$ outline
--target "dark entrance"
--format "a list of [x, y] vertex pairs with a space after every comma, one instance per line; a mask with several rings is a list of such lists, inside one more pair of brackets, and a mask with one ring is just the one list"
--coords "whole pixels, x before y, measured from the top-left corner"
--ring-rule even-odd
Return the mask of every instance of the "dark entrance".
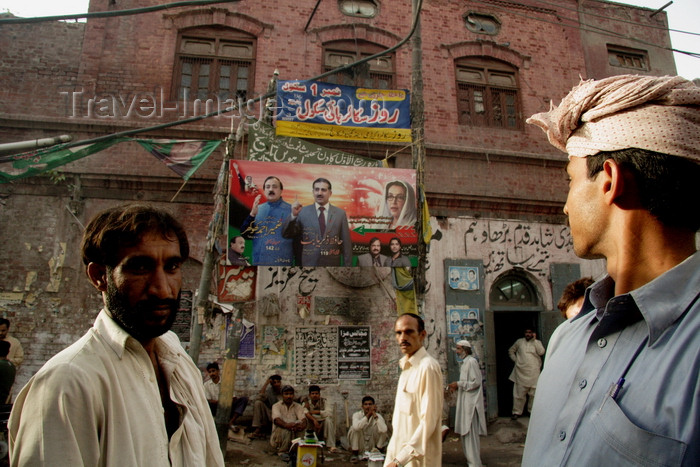
[[522, 337], [526, 328], [531, 328], [537, 333], [539, 313], [527, 311], [501, 311], [494, 313], [495, 344], [496, 352], [498, 407], [498, 417], [507, 417], [511, 415], [512, 405], [513, 400], [512, 395], [513, 383], [508, 379], [514, 365], [508, 354], [508, 349], [514, 344], [516, 340]]
[[524, 329], [529, 328], [538, 333], [540, 331], [539, 314], [541, 307], [536, 290], [525, 274], [519, 271], [514, 271], [501, 278], [495, 283], [490, 292], [490, 301], [494, 316], [494, 340], [496, 357], [498, 416], [511, 416], [513, 398], [512, 395], [513, 383], [508, 379], [513, 368], [514, 364], [508, 355], [508, 350], [519, 338], [524, 337]]

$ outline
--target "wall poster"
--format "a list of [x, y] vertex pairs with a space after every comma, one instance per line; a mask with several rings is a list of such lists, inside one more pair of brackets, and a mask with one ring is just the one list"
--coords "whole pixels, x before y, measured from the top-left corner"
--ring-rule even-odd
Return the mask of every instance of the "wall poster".
[[370, 326], [338, 326], [338, 380], [367, 380], [371, 379], [371, 337]]
[[336, 326], [315, 326], [313, 327], [297, 327], [295, 331], [295, 350], [294, 354], [295, 359], [296, 385], [320, 384], [338, 384], [338, 331]]

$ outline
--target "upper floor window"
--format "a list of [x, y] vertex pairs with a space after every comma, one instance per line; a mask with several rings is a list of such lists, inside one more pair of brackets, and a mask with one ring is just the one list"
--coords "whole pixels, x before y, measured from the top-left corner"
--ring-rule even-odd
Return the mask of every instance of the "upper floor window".
[[490, 15], [469, 12], [463, 16], [466, 27], [470, 32], [492, 35], [497, 35], [500, 31], [501, 25], [499, 20]]
[[174, 80], [177, 100], [184, 100], [198, 99], [203, 100], [217, 98], [222, 101], [230, 99], [236, 101], [240, 98], [245, 100], [252, 91], [255, 54], [255, 44], [252, 36], [228, 29], [210, 27], [183, 31], [179, 36]]
[[480, 57], [459, 58], [456, 62], [458, 121], [463, 125], [495, 127], [517, 129], [522, 128], [516, 68], [501, 61]]
[[608, 45], [608, 53], [609, 65], [636, 70], [649, 71], [648, 58], [646, 51], [616, 46]]
[[369, 18], [376, 16], [378, 9], [377, 2], [372, 0], [339, 0], [339, 7], [342, 13], [349, 16]]
[[[374, 59], [349, 71], [336, 73], [325, 78], [326, 81], [338, 84], [378, 89], [392, 89], [394, 85], [394, 54], [389, 54]], [[326, 44], [324, 48], [324, 58], [323, 62], [324, 72], [349, 64], [382, 51], [383, 47], [370, 43], [351, 40], [353, 41], [338, 41]]]

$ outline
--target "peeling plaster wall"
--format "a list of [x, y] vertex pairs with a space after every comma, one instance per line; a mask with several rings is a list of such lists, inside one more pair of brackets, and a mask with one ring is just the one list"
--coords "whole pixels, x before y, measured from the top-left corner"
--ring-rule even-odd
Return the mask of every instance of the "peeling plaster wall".
[[[48, 359], [80, 338], [92, 325], [102, 305], [101, 294], [88, 283], [81, 260], [80, 249], [83, 227], [97, 211], [122, 202], [95, 199], [80, 205], [79, 212], [74, 216], [68, 211], [69, 199], [51, 196], [35, 196], [29, 197], [7, 196], [0, 205], [0, 236], [3, 240], [3, 247], [0, 251], [0, 315], [11, 321], [10, 334], [20, 339], [26, 357], [17, 374], [12, 394], [17, 394], [21, 388]], [[201, 262], [191, 258], [185, 264], [183, 289], [196, 290], [201, 273]], [[193, 227], [186, 225], [194, 251], [203, 251], [195, 239], [204, 237], [197, 229], [206, 229], [207, 223], [197, 221]], [[163, 205], [182, 219], [195, 219], [188, 205]], [[204, 218], [208, 217], [208, 208], [199, 207], [198, 212]], [[29, 214], [32, 222], [27, 222]]]
[[[387, 418], [391, 416], [399, 370], [398, 363], [401, 355], [394, 337], [393, 325], [397, 316], [388, 268], [377, 269], [377, 277], [371, 277], [374, 273], [371, 268], [337, 268], [332, 274], [329, 269], [273, 268], [260, 267], [258, 271], [256, 301], [242, 307], [244, 319], [256, 324], [256, 354], [254, 359], [238, 359], [235, 394], [255, 395], [269, 375], [280, 374], [284, 384], [292, 384], [300, 396], [308, 393], [306, 384], [296, 384], [295, 378], [294, 331], [296, 327], [352, 325], [368, 325], [371, 329], [371, 381], [341, 381], [337, 384], [321, 385], [323, 396], [336, 405], [337, 424], [341, 433], [345, 423], [344, 400], [341, 393], [348, 392], [349, 415], [360, 409], [362, 396], [369, 394], [374, 397], [382, 414]], [[209, 361], [223, 361], [223, 336], [225, 320], [221, 314], [214, 314], [203, 338], [199, 366], [204, 368]], [[320, 312], [316, 304], [325, 297], [346, 298], [350, 300], [345, 314], [325, 314]], [[284, 326], [282, 337], [275, 347], [285, 350], [283, 356], [263, 346], [263, 330], [265, 326]], [[298, 307], [299, 297], [311, 297], [311, 306], [308, 312]]]
[[429, 295], [428, 301], [436, 308], [444, 311], [445, 305], [442, 289], [445, 279], [442, 265], [443, 259], [474, 259], [483, 261], [486, 275], [484, 287], [487, 292], [487, 309], [489, 308], [488, 293], [495, 281], [506, 273], [518, 268], [533, 282], [539, 293], [545, 310], [554, 310], [559, 297], [552, 297], [550, 267], [551, 263], [576, 263], [580, 265], [582, 276], [591, 276], [597, 280], [605, 274], [605, 260], [583, 260], [574, 255], [569, 228], [563, 225], [497, 219], [447, 218], [438, 222], [432, 220], [433, 231], [440, 230], [443, 238], [431, 241], [429, 257], [431, 265], [427, 275], [432, 291]]

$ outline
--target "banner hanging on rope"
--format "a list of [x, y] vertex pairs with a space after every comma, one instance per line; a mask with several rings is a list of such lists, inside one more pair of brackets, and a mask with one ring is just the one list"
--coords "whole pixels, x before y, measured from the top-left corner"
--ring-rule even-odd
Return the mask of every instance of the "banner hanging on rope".
[[177, 140], [155, 139], [136, 139], [125, 137], [117, 137], [107, 140], [78, 146], [70, 147], [65, 144], [15, 155], [0, 156], [0, 183], [4, 183], [41, 174], [85, 157], [107, 149], [116, 144], [131, 141], [138, 143], [184, 179], [188, 180], [220, 144], [221, 140]]

